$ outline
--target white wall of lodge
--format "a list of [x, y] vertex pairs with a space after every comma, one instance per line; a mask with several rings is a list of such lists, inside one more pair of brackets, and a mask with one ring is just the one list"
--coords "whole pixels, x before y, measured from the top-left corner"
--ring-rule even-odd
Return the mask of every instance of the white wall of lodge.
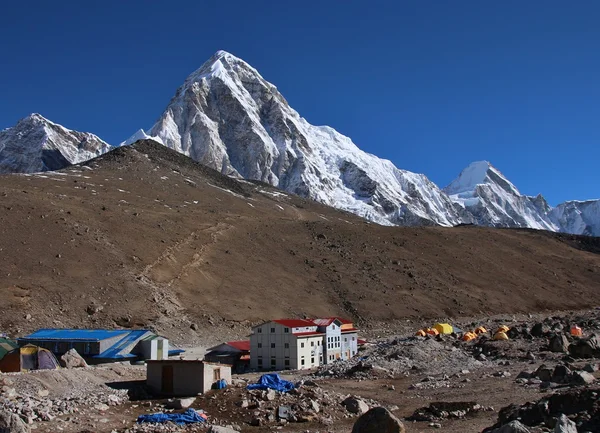
[[[328, 364], [340, 359], [349, 359], [357, 353], [357, 333], [342, 333], [337, 321], [326, 327], [309, 326], [297, 328], [291, 328], [276, 322], [269, 322], [256, 326], [250, 336], [250, 347], [251, 351], [250, 362], [251, 369], [261, 370], [309, 369], [324, 364]], [[315, 333], [319, 331], [322, 333], [317, 334], [301, 335], [305, 333]]]

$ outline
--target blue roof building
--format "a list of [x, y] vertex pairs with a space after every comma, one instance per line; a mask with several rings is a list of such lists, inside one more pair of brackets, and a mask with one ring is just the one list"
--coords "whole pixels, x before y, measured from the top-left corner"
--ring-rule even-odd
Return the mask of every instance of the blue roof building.
[[[141, 359], [157, 359], [156, 341], [153, 345], [152, 340], [161, 340], [159, 359], [165, 359], [167, 355], [162, 353], [162, 347], [168, 353], [168, 341], [160, 337], [151, 331], [142, 329], [138, 330], [120, 329], [115, 330], [99, 329], [53, 329], [49, 328], [39, 330], [27, 336], [17, 339], [19, 346], [31, 344], [48, 349], [59, 357], [71, 349], [75, 349], [84, 358], [92, 363], [123, 361]], [[149, 351], [149, 346], [155, 348], [152, 356]]]

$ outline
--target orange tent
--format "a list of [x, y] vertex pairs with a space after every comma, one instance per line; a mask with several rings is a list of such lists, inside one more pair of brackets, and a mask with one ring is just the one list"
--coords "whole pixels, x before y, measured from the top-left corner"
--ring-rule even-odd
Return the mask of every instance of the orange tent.
[[470, 331], [464, 334], [462, 338], [463, 341], [470, 341], [476, 338], [477, 338], [477, 336], [474, 332], [470, 332]]
[[425, 331], [421, 329], [422, 330], [417, 331], [415, 335], [416, 336], [425, 337], [427, 335]]
[[575, 325], [573, 325], [570, 330], [570, 334], [573, 336], [581, 337], [583, 335], [582, 330], [579, 326]]

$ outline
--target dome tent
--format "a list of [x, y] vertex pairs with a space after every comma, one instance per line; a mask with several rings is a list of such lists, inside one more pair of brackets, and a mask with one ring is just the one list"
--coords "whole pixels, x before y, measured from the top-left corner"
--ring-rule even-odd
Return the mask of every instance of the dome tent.
[[5, 355], [0, 361], [0, 372], [20, 372], [33, 370], [56, 369], [60, 368], [60, 364], [54, 355], [49, 350], [32, 345], [28, 345], [15, 349]]

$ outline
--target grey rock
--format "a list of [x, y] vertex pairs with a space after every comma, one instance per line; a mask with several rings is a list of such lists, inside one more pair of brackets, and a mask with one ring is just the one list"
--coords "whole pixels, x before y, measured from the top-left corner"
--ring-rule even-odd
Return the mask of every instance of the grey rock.
[[272, 401], [276, 398], [277, 394], [275, 390], [271, 389], [269, 389], [266, 391], [265, 398], [267, 401]]
[[366, 413], [369, 409], [368, 405], [362, 399], [355, 397], [351, 396], [346, 398], [342, 403], [346, 408], [349, 412], [357, 414], [362, 414]]
[[89, 366], [84, 359], [84, 358], [80, 356], [78, 352], [73, 348], [60, 357], [59, 361], [62, 367], [67, 368], [84, 368]]
[[520, 422], [515, 420], [505, 425], [490, 432], [491, 433], [531, 433], [529, 429]]
[[591, 374], [587, 372], [583, 371], [578, 371], [573, 373], [572, 372], [571, 380], [573, 383], [580, 384], [592, 384], [595, 380], [594, 376]]
[[241, 433], [237, 430], [235, 430], [232, 428], [225, 427], [213, 425], [208, 429], [208, 433]]
[[600, 357], [600, 340], [597, 335], [593, 334], [588, 337], [589, 338], [577, 340], [569, 345], [568, 350], [570, 355], [576, 358], [587, 358]]
[[557, 421], [554, 429], [554, 433], [578, 433], [577, 429], [576, 424], [572, 421], [565, 415], [561, 414]]
[[568, 351], [569, 343], [567, 337], [563, 334], [556, 334], [550, 338], [549, 347], [550, 352], [562, 353], [566, 353]]
[[406, 431], [402, 422], [390, 412], [386, 409], [382, 407], [376, 407], [371, 409], [358, 418], [353, 427], [352, 433], [405, 433]]
[[30, 429], [17, 415], [4, 410], [0, 410], [0, 431], [3, 433], [30, 433]]

